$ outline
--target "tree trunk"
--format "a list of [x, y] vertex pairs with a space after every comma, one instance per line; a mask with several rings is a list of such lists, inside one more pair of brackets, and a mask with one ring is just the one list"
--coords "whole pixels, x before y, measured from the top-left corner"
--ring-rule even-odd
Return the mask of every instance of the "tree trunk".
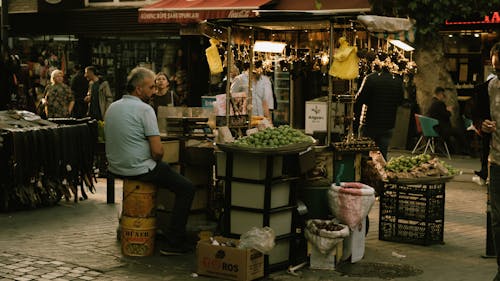
[[446, 105], [454, 106], [451, 118], [452, 125], [456, 127], [460, 119], [456, 87], [447, 69], [447, 60], [444, 56], [442, 41], [432, 41], [420, 47], [416, 47], [415, 59], [418, 69], [417, 73], [414, 78], [416, 89], [417, 102], [423, 115], [425, 115], [431, 104], [434, 93], [434, 89], [439, 86], [445, 88], [446, 92]]

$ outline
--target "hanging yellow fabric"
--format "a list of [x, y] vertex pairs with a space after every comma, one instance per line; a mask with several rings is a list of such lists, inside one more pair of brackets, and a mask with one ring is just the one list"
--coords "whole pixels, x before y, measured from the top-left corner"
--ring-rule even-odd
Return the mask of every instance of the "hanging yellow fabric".
[[206, 54], [207, 60], [211, 74], [218, 74], [222, 72], [223, 72], [222, 61], [220, 57], [219, 52], [217, 46], [218, 41], [216, 39], [212, 38], [210, 40], [211, 46], [206, 49]]
[[345, 37], [341, 37], [339, 40], [340, 46], [336, 52], [333, 57], [333, 61], [329, 71], [329, 75], [340, 78], [341, 79], [350, 80], [355, 78], [359, 75], [359, 71], [358, 67], [359, 59], [357, 55], [357, 46], [349, 46], [349, 45]]

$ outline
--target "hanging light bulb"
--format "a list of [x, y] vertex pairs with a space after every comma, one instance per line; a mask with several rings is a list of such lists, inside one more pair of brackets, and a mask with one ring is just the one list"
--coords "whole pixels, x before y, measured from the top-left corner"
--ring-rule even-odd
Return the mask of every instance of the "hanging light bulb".
[[325, 52], [324, 51], [321, 57], [321, 64], [324, 65], [328, 65], [329, 61], [329, 57], [327, 53]]

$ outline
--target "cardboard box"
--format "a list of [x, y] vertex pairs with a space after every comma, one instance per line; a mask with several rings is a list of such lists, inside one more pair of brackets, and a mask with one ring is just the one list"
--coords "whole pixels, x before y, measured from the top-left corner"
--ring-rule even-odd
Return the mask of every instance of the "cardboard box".
[[[200, 212], [191, 212], [188, 217], [186, 228], [187, 232], [193, 231], [198, 232], [201, 227], [209, 224], [208, 216], [206, 212]], [[173, 215], [171, 211], [161, 210], [157, 210], [156, 215], [156, 229], [158, 233], [167, 233], [168, 227], [170, 224]]]
[[179, 162], [179, 156], [180, 144], [179, 140], [172, 140], [170, 141], [162, 141], [164, 152], [164, 154], [162, 160], [168, 163], [175, 163]]
[[[230, 280], [247, 281], [256, 279], [264, 276], [264, 255], [260, 252], [254, 249], [239, 249], [236, 247], [221, 246], [211, 245], [211, 240], [202, 240], [198, 242], [197, 249], [197, 274], [211, 276]], [[239, 241], [238, 240], [221, 237], [215, 237], [216, 240], [220, 242], [226, 242], [230, 241], [237, 245]]]
[[[175, 194], [169, 190], [165, 188], [160, 188], [157, 192], [157, 209], [169, 211], [173, 209], [175, 201]], [[200, 210], [208, 208], [208, 187], [199, 187], [201, 188], [196, 188], [195, 193], [191, 207], [191, 210]]]
[[338, 243], [333, 251], [329, 254], [323, 254], [314, 246], [308, 241], [308, 250], [310, 257], [310, 268], [312, 269], [331, 270], [335, 270], [337, 264], [341, 261], [343, 249], [343, 243], [341, 242]]

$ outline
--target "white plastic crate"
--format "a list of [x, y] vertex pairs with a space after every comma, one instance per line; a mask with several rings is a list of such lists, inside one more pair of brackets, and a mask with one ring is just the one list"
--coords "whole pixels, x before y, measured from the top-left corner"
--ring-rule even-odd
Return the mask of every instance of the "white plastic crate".
[[[266, 162], [267, 160], [266, 155], [241, 153], [233, 153], [233, 177], [246, 179], [263, 180], [266, 178], [266, 169], [267, 171]], [[223, 152], [217, 152], [216, 154], [217, 176], [226, 176], [226, 161], [227, 155]], [[273, 178], [281, 176], [283, 167], [283, 156], [273, 156]]]
[[275, 246], [269, 253], [269, 265], [271, 265], [287, 261], [291, 258], [289, 257], [290, 253], [290, 239], [281, 239], [283, 240], [279, 240], [275, 241]]
[[[265, 190], [265, 184], [256, 184], [240, 182], [233, 181], [231, 188], [231, 205], [234, 206], [262, 209], [264, 208]], [[290, 187], [290, 182], [285, 182], [281, 183], [278, 183], [271, 186], [271, 203], [270, 208], [274, 208], [286, 206], [289, 204]]]
[[[238, 210], [230, 210], [230, 233], [237, 234], [241, 235], [249, 230], [253, 227], [263, 227], [263, 218], [264, 214]], [[274, 231], [276, 236], [278, 236], [291, 233], [292, 225], [292, 210], [288, 210], [281, 212], [270, 214], [270, 226]]]

